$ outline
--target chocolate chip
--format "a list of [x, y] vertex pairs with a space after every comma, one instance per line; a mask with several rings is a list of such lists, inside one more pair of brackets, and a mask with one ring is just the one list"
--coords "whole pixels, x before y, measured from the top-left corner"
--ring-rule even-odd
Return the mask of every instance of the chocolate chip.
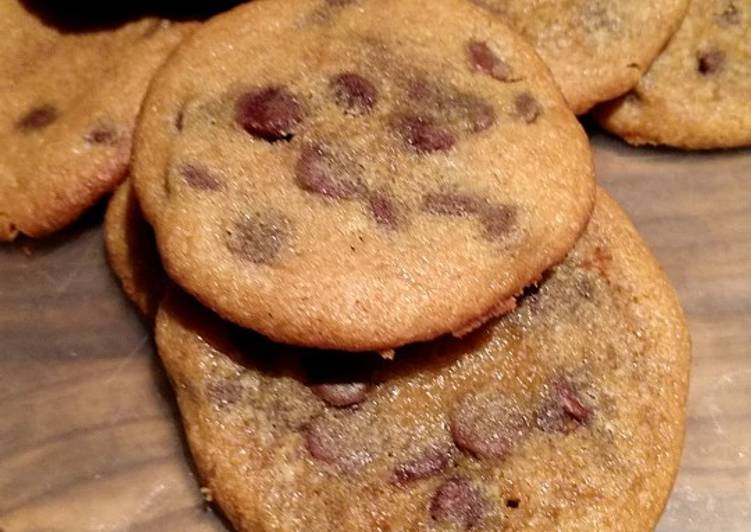
[[725, 63], [726, 57], [725, 53], [721, 50], [714, 49], [698, 53], [697, 56], [697, 69], [699, 73], [706, 76], [714, 74], [723, 69]]
[[303, 116], [302, 108], [295, 97], [285, 87], [269, 87], [245, 93], [238, 99], [235, 110], [235, 119], [240, 126], [253, 136], [272, 142], [291, 139], [297, 126], [302, 122]]
[[186, 184], [195, 189], [205, 191], [216, 190], [222, 187], [223, 183], [217, 175], [203, 165], [195, 164], [185, 164], [180, 167], [180, 173]]
[[449, 216], [464, 216], [477, 213], [480, 208], [480, 203], [476, 197], [464, 194], [456, 193], [428, 193], [423, 198], [422, 209], [431, 214]]
[[514, 224], [516, 217], [516, 210], [508, 206], [487, 204], [482, 207], [480, 214], [480, 218], [487, 238], [491, 240], [495, 240], [505, 237], [510, 231]]
[[336, 102], [340, 105], [349, 109], [358, 110], [366, 112], [372, 109], [377, 100], [377, 91], [374, 85], [368, 80], [359, 74], [349, 72], [340, 74], [331, 80], [331, 86]]
[[176, 114], [174, 124], [175, 122], [175, 127], [178, 131], [182, 131], [184, 127], [184, 110], [182, 107]]
[[350, 169], [321, 145], [316, 144], [304, 146], [295, 169], [296, 183], [298, 187], [305, 191], [336, 199], [350, 199], [364, 191], [364, 185], [356, 178], [350, 176]]
[[221, 406], [231, 405], [239, 402], [242, 392], [242, 387], [239, 383], [230, 381], [225, 379], [211, 381], [207, 386], [206, 393], [207, 397], [211, 402]]
[[358, 428], [347, 420], [319, 417], [310, 422], [304, 431], [304, 441], [306, 449], [314, 459], [337, 467], [346, 472], [351, 472], [368, 463], [372, 458], [371, 453], [366, 449], [358, 446], [356, 442], [358, 438], [357, 432]]
[[487, 43], [479, 41], [471, 41], [468, 45], [468, 50], [470, 61], [475, 69], [487, 74], [500, 81], [506, 82], [511, 80], [512, 72], [510, 66], [503, 60], [489, 47]]
[[517, 116], [523, 119], [527, 124], [535, 122], [542, 113], [542, 109], [538, 101], [528, 92], [524, 92], [519, 94], [515, 97], [514, 104]]
[[446, 469], [452, 462], [453, 455], [449, 450], [445, 449], [430, 448], [417, 458], [397, 465], [394, 469], [393, 482], [398, 484], [402, 484], [416, 480], [426, 478], [434, 475]]
[[392, 228], [396, 228], [399, 222], [397, 208], [394, 201], [386, 194], [382, 192], [373, 192], [368, 195], [368, 205], [373, 217], [378, 224]]
[[436, 124], [432, 118], [426, 116], [412, 115], [405, 115], [397, 119], [395, 126], [397, 131], [408, 146], [418, 153], [426, 153], [449, 150], [456, 142], [454, 135], [447, 129]]
[[366, 397], [368, 385], [361, 382], [347, 383], [317, 384], [311, 386], [311, 390], [319, 397], [332, 406], [339, 407], [348, 407], [362, 402]]
[[739, 25], [742, 21], [742, 11], [735, 3], [731, 2], [722, 13], [717, 16], [717, 21], [720, 25], [727, 26], [732, 26]]
[[485, 500], [469, 480], [458, 477], [447, 480], [440, 486], [430, 502], [430, 516], [434, 521], [452, 523], [460, 526], [465, 529], [471, 529], [479, 524], [485, 511]]
[[551, 385], [551, 393], [549, 398], [544, 401], [537, 415], [537, 427], [546, 432], [558, 432], [567, 434], [575, 430], [580, 426], [589, 423], [593, 411], [584, 404], [571, 384], [565, 380], [560, 380]]
[[286, 217], [280, 213], [273, 211], [251, 215], [233, 223], [226, 235], [226, 245], [230, 252], [242, 259], [255, 264], [270, 264], [280, 253], [290, 236], [290, 223]]
[[17, 121], [15, 125], [16, 129], [20, 130], [24, 132], [42, 129], [50, 125], [57, 120], [59, 114], [56, 108], [49, 104], [45, 104], [31, 109]]
[[488, 398], [482, 397], [468, 397], [455, 407], [450, 416], [450, 428], [452, 437], [456, 445], [462, 450], [478, 458], [490, 458], [503, 459], [528, 429], [528, 424], [526, 418], [518, 413], [512, 405], [500, 396], [492, 396]]
[[116, 143], [118, 136], [117, 131], [114, 126], [107, 124], [98, 124], [83, 137], [87, 142], [95, 144], [103, 144], [112, 145]]
[[473, 133], [478, 133], [489, 128], [495, 123], [496, 119], [495, 111], [492, 105], [478, 97], [465, 95], [460, 100], [461, 105], [468, 118], [469, 126], [469, 130]]

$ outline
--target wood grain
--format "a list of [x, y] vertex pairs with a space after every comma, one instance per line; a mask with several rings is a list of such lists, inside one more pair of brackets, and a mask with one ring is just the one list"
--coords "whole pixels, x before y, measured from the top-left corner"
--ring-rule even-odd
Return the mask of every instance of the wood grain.
[[[148, 328], [125, 301], [105, 265], [101, 237], [101, 207], [66, 232], [43, 242], [24, 241], [0, 248], [0, 528], [7, 532], [42, 530], [180, 530], [225, 531], [227, 525], [203, 504], [181, 434], [171, 393], [154, 354]], [[749, 530], [751, 519], [751, 152], [747, 150], [704, 154], [688, 154], [666, 150], [633, 149], [596, 131], [593, 135], [599, 179], [624, 206], [674, 282], [689, 320], [695, 348], [687, 436], [681, 472], [658, 531]]]

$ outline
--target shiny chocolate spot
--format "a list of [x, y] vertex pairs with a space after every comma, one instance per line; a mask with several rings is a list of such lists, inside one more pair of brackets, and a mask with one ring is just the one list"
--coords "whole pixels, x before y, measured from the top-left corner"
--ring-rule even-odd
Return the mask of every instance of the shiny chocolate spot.
[[487, 43], [479, 41], [471, 41], [468, 45], [469, 58], [472, 65], [475, 69], [503, 82], [511, 81], [512, 73], [510, 66], [503, 60], [489, 47]]
[[204, 166], [199, 164], [185, 164], [180, 167], [180, 173], [186, 184], [195, 189], [205, 191], [216, 190], [222, 187], [223, 183], [219, 177], [213, 172]]
[[451, 465], [453, 458], [452, 453], [447, 449], [430, 448], [420, 456], [411, 460], [397, 465], [394, 469], [393, 478], [393, 482], [397, 484], [402, 484], [436, 475]]
[[49, 104], [44, 104], [31, 109], [25, 114], [19, 118], [15, 125], [16, 129], [26, 132], [42, 129], [50, 125], [58, 119], [59, 113], [55, 107]]
[[178, 131], [182, 131], [184, 127], [184, 125], [185, 113], [183, 108], [182, 108], [176, 113], [174, 122], [175, 126], [175, 127]]
[[450, 427], [452, 438], [459, 449], [478, 458], [490, 458], [503, 459], [528, 429], [528, 424], [526, 418], [517, 412], [510, 403], [501, 397], [496, 396], [488, 398], [467, 398], [456, 406], [450, 416]]
[[271, 264], [281, 252], [291, 234], [290, 223], [284, 215], [275, 211], [268, 211], [249, 215], [233, 223], [226, 233], [226, 245], [229, 251], [239, 258], [255, 264]]
[[331, 80], [331, 86], [336, 102], [341, 106], [353, 110], [357, 110], [366, 112], [372, 109], [377, 100], [377, 91], [374, 85], [368, 80], [359, 74], [349, 72], [340, 74]]
[[350, 199], [363, 192], [366, 188], [356, 177], [352, 176], [349, 168], [321, 145], [305, 145], [295, 168], [296, 183], [298, 187], [305, 191], [335, 199]]
[[484, 514], [486, 503], [483, 497], [468, 479], [455, 477], [445, 481], [437, 490], [430, 503], [430, 516], [435, 521], [454, 524], [466, 529], [471, 529], [479, 524]]
[[535, 122], [542, 113], [542, 108], [536, 98], [528, 92], [519, 93], [515, 98], [514, 103], [516, 114], [525, 122], [529, 124]]
[[413, 150], [419, 153], [429, 153], [439, 151], [447, 151], [455, 144], [456, 140], [453, 134], [447, 129], [435, 123], [435, 120], [427, 116], [411, 115], [405, 115], [396, 120], [395, 128], [397, 132], [408, 146]]
[[343, 383], [315, 384], [310, 387], [313, 392], [327, 403], [332, 406], [343, 408], [357, 404], [365, 400], [367, 393], [368, 385], [362, 382], [353, 382], [351, 383]]
[[235, 120], [245, 131], [254, 136], [272, 142], [283, 140], [290, 140], [303, 119], [303, 111], [296, 98], [286, 88], [274, 86], [256, 90], [243, 94], [237, 101], [235, 111]]
[[561, 380], [551, 385], [551, 394], [543, 403], [538, 413], [536, 422], [538, 427], [545, 432], [559, 432], [565, 434], [572, 432], [582, 425], [588, 424], [592, 416], [592, 410], [583, 402], [569, 381]]
[[724, 66], [726, 58], [725, 53], [721, 50], [714, 49], [698, 53], [697, 56], [697, 69], [700, 74], [707, 76], [715, 74], [722, 70]]

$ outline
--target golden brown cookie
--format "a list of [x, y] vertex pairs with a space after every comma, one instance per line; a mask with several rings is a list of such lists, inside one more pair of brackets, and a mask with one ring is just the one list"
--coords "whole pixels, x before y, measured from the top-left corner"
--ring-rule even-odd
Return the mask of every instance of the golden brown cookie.
[[428, 10], [420, 0], [263, 0], [249, 3], [208, 22], [173, 55], [151, 86], [137, 130], [133, 166], [135, 185], [146, 217], [153, 224], [163, 261], [170, 276], [209, 307], [230, 320], [284, 343], [356, 351], [386, 349], [450, 332], [461, 332], [510, 307], [509, 300], [569, 251], [589, 218], [595, 194], [589, 142], [541, 61], [527, 44], [482, 10], [462, 0], [446, 0]]
[[634, 86], [678, 27], [686, 11], [688, 0], [662, 0], [658, 1], [638, 0], [470, 0], [498, 15], [530, 40], [550, 68], [564, 95], [576, 114], [583, 114], [597, 103], [612, 99], [623, 94]]
[[29, 9], [24, 1], [0, 0], [0, 143], [3, 147], [0, 156], [0, 240], [12, 240], [19, 232], [34, 237], [46, 235], [70, 223], [101, 196], [111, 191], [125, 176], [129, 160], [132, 132], [141, 101], [153, 72], [178, 42], [195, 26], [191, 23], [173, 23], [153, 17], [140, 19], [114, 26], [92, 27], [67, 26]]
[[110, 200], [107, 209], [104, 226], [104, 238], [108, 261], [114, 273], [118, 278], [125, 293], [145, 317], [152, 319], [162, 298], [167, 282], [156, 248], [152, 229], [143, 218], [137, 199], [132, 190], [131, 182], [128, 180], [120, 185]]
[[516, 310], [461, 340], [446, 339], [398, 350], [394, 360], [283, 347], [220, 320], [186, 296], [173, 292], [161, 306], [155, 333], [159, 352], [174, 385], [192, 453], [209, 496], [216, 500], [238, 530], [521, 530], [649, 530], [655, 525], [670, 491], [679, 461], [684, 427], [690, 356], [689, 338], [676, 294], [616, 202], [600, 191], [590, 227], [563, 264], [551, 271], [535, 290], [528, 290]]
[[689, 12], [680, 29], [634, 90], [624, 97], [603, 105], [596, 112], [597, 119], [602, 126], [634, 145], [659, 144], [689, 149], [725, 148], [751, 145], [751, 4], [751, 0], [692, 0]]

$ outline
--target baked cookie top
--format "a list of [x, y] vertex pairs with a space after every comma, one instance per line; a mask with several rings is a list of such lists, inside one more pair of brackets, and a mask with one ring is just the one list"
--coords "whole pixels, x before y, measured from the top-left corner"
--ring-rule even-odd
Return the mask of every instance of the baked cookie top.
[[596, 116], [601, 125], [633, 144], [661, 144], [689, 149], [725, 148], [751, 145], [751, 8], [751, 0], [693, 0], [688, 13], [680, 29], [637, 86], [628, 95], [599, 107]]
[[397, 350], [395, 360], [286, 348], [223, 322], [186, 296], [173, 292], [159, 308], [156, 330], [157, 348], [174, 385], [192, 453], [206, 488], [239, 530], [525, 530], [645, 530], [653, 528], [665, 504], [678, 466], [683, 435], [690, 359], [689, 336], [673, 289], [619, 207], [601, 191], [590, 226], [564, 263], [552, 270], [535, 290], [528, 290], [514, 311], [461, 339], [445, 339]]
[[110, 191], [124, 178], [129, 161], [132, 130], [147, 85], [157, 67], [180, 40], [195, 27], [195, 23], [174, 23], [160, 18], [148, 17], [114, 25], [80, 27], [65, 25], [32, 10], [18, 0], [0, 0], [0, 116], [0, 143], [3, 147], [0, 157], [0, 240], [12, 240], [19, 232], [34, 237], [46, 235], [70, 223], [101, 196]]
[[284, 343], [356, 351], [383, 349], [464, 330], [509, 307], [509, 300], [567, 254], [589, 218], [595, 192], [587, 137], [561, 97], [544, 65], [529, 46], [482, 10], [461, 0], [449, 0], [430, 7], [416, 0], [258, 0], [210, 20], [179, 48], [156, 77], [146, 100], [136, 136], [133, 165], [136, 188], [146, 217], [153, 224], [164, 265], [173, 279], [225, 318]]
[[620, 96], [634, 86], [678, 27], [686, 11], [688, 0], [547, 0], [469, 0], [497, 14], [533, 43], [537, 51], [549, 66], [565, 97], [576, 114], [583, 114], [597, 103]]
[[166, 287], [167, 281], [157, 252], [152, 229], [143, 218], [137, 199], [132, 189], [130, 180], [126, 180], [118, 188], [108, 203], [103, 230], [108, 262], [113, 272], [120, 282], [125, 294], [136, 306], [145, 318], [153, 319]]

